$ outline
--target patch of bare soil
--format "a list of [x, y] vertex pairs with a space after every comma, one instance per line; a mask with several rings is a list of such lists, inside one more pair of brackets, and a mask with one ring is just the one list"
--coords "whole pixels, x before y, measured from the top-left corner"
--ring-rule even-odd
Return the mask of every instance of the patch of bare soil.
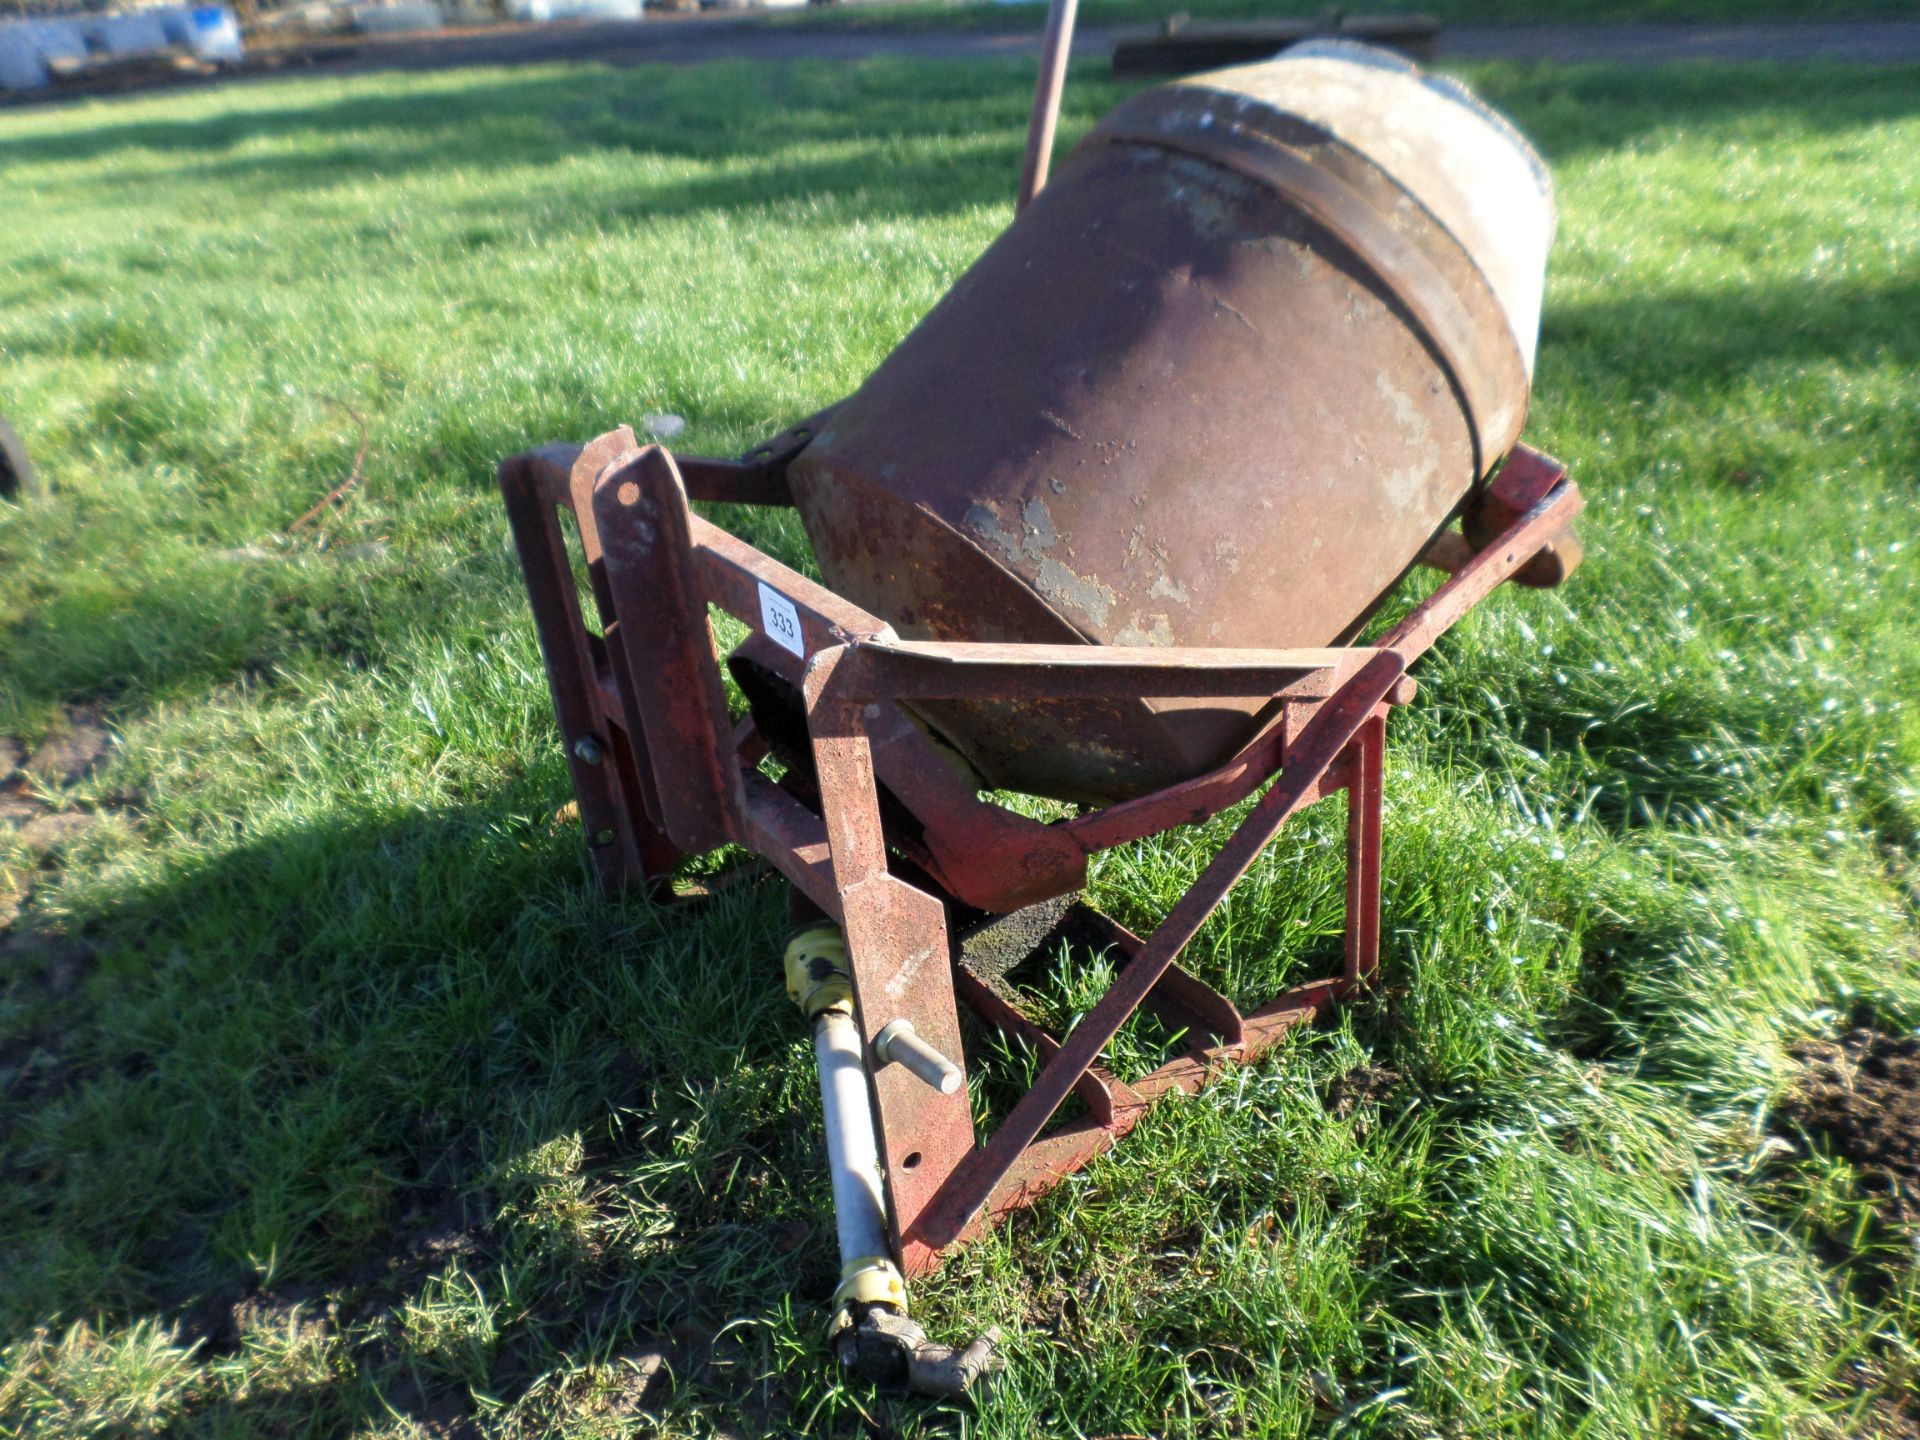
[[[94, 709], [76, 705], [65, 707], [50, 732], [34, 743], [0, 735], [0, 839], [14, 839], [26, 852], [26, 863], [0, 864], [0, 1008], [9, 1013], [9, 1027], [0, 1036], [0, 1105], [29, 1104], [60, 1093], [85, 1077], [75, 1060], [72, 1040], [84, 1018], [84, 987], [99, 958], [87, 939], [30, 905], [32, 890], [59, 865], [60, 851], [95, 826], [105, 811], [68, 793], [106, 764], [116, 740]], [[130, 796], [111, 803], [130, 806]]]
[[1920, 1440], [1920, 1399], [1903, 1397], [1899, 1399], [1887, 1399], [1876, 1403], [1869, 1416], [1870, 1429], [1866, 1433], [1875, 1440]]
[[1356, 1140], [1364, 1140], [1376, 1126], [1403, 1082], [1403, 1077], [1390, 1067], [1364, 1063], [1330, 1080], [1324, 1092], [1323, 1101], [1329, 1114], [1339, 1120], [1352, 1121]]
[[25, 922], [10, 928], [0, 927], [0, 1000], [29, 1019], [11, 1033], [0, 1035], [0, 1102], [23, 1103], [60, 1092], [75, 1078], [55, 1021], [62, 1002], [76, 994], [93, 969], [96, 957], [91, 945], [54, 927]]
[[[28, 850], [39, 856], [55, 852], [87, 832], [100, 818], [92, 808], [64, 806], [61, 795], [104, 765], [114, 741], [97, 712], [83, 706], [67, 707], [55, 729], [31, 749], [10, 737], [0, 737], [0, 823], [11, 825]], [[17, 892], [11, 899], [0, 894], [0, 930], [12, 922], [25, 895]]]
[[[31, 866], [0, 866], [0, 999], [22, 1019], [0, 1039], [0, 1101], [17, 1102], [59, 1091], [71, 1077], [60, 1038], [62, 1004], [76, 994], [96, 963], [91, 945], [29, 911], [28, 902], [36, 876]], [[99, 816], [90, 809], [65, 807], [62, 792], [84, 780], [104, 763], [114, 740], [95, 711], [69, 706], [51, 733], [32, 746], [0, 735], [0, 827], [10, 827], [34, 861], [44, 867], [62, 848], [95, 825]]]
[[1806, 1042], [1793, 1051], [1805, 1067], [1803, 1079], [1782, 1110], [1783, 1117], [1854, 1166], [1861, 1188], [1888, 1222], [1905, 1229], [1920, 1229], [1920, 1038], [1892, 1036], [1869, 1028], [1856, 1028], [1837, 1042]]
[[24, 763], [23, 770], [48, 784], [63, 787], [72, 786], [99, 768], [114, 741], [94, 710], [78, 706], [66, 708], [62, 725], [44, 739]]

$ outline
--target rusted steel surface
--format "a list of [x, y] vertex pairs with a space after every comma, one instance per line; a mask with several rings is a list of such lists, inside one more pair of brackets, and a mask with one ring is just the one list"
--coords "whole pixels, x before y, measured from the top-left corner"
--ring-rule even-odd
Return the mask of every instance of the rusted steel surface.
[[[1173, 961], [1146, 995], [1142, 1005], [1171, 1028], [1186, 1031], [1198, 1045], [1199, 1037], [1206, 1036], [1213, 1045], [1236, 1046], [1244, 1041], [1244, 1018], [1226, 998]], [[1114, 948], [1127, 958], [1137, 954], [1147, 943], [1104, 914], [1082, 907], [1078, 921], [1096, 946]]]
[[752, 772], [742, 775], [747, 802], [744, 845], [773, 864], [826, 917], [843, 924], [844, 910], [834, 880], [826, 828], [821, 818], [763, 776]]
[[1383, 768], [1386, 712], [1384, 705], [1371, 714], [1353, 738], [1348, 755], [1349, 769], [1346, 788], [1348, 803], [1344, 977], [1350, 985], [1358, 985], [1369, 979], [1379, 959], [1380, 933]]
[[[1073, 699], [1173, 689], [1199, 697], [1243, 694], [1256, 687], [1267, 697], [1293, 693], [1294, 686], [1369, 658], [1368, 652], [1348, 649], [1248, 650], [1187, 647], [1163, 650], [1072, 646], [879, 641], [862, 647], [858, 658], [866, 690], [904, 700], [945, 699], [985, 693], [1008, 699], [1028, 699], [1051, 693]], [[1323, 683], [1301, 693], [1324, 696], [1330, 688]]]
[[[1564, 473], [1564, 469], [1524, 446], [1517, 446], [1499, 472], [1462, 514], [1460, 540], [1471, 554], [1505, 540], [1523, 517], [1546, 497]], [[1585, 548], [1570, 524], [1542, 546], [1512, 577], [1515, 583], [1532, 588], [1552, 588], [1564, 582], [1581, 564]]]
[[593, 482], [593, 513], [600, 538], [612, 605], [633, 683], [641, 729], [651, 743], [673, 754], [676, 762], [653, 772], [664, 830], [685, 851], [703, 851], [740, 838], [744, 805], [739, 768], [732, 755], [730, 716], [713, 657], [713, 643], [706, 605], [692, 582], [691, 516], [675, 463], [662, 447], [650, 446], [613, 457]]
[[[944, 906], [938, 898], [899, 880], [889, 873], [871, 754], [859, 717], [864, 702], [850, 694], [842, 669], [854, 649], [845, 647], [820, 652], [808, 666], [805, 695], [832, 867], [855, 990], [856, 1017], [871, 1056], [874, 1040], [889, 1023], [905, 1018], [927, 1044], [965, 1070], [951, 970]], [[893, 1239], [904, 1271], [923, 1270], [934, 1262], [915, 1224], [974, 1144], [967, 1087], [943, 1094], [896, 1064], [874, 1067], [871, 1080]]]
[[1544, 549], [1562, 542], [1585, 504], [1578, 490], [1565, 476], [1565, 466], [1549, 458], [1517, 446], [1513, 460], [1521, 460], [1527, 488], [1516, 499], [1531, 491], [1540, 495], [1496, 538], [1492, 539], [1419, 606], [1385, 634], [1377, 642], [1406, 656], [1409, 663], [1423, 654], [1447, 630], [1496, 587], [1525, 569]]
[[[999, 1029], [1033, 1048], [1045, 1062], [1058, 1053], [1060, 1043], [1014, 1004], [963, 968], [955, 973], [956, 992], [974, 1012]], [[1123, 1098], [1118, 1108], [1123, 1110], [1140, 1102], [1131, 1090], [1095, 1065], [1078, 1077], [1073, 1087], [1095, 1120], [1102, 1125], [1113, 1125], [1116, 1112], [1116, 1091]]]
[[1184, 86], [1171, 86], [1136, 97], [1097, 127], [1092, 136], [1114, 146], [1162, 150], [1220, 167], [1279, 195], [1364, 265], [1368, 278], [1411, 318], [1423, 342], [1436, 352], [1469, 426], [1475, 450], [1471, 477], [1484, 474], [1519, 436], [1530, 382], [1524, 358], [1497, 296], [1461, 243], [1424, 212], [1407, 206], [1404, 191], [1382, 169], [1335, 138], [1231, 88], [1230, 75], [1257, 85], [1263, 67], [1254, 66]]
[[1117, 1111], [1111, 1124], [1102, 1124], [1093, 1118], [1066, 1126], [1026, 1147], [1001, 1173], [984, 1205], [958, 1238], [962, 1243], [1018, 1210], [1038, 1201], [1065, 1179], [1122, 1138], [1141, 1120], [1153, 1103], [1171, 1093], [1195, 1094], [1234, 1065], [1255, 1061], [1298, 1025], [1311, 1023], [1327, 1011], [1343, 992], [1341, 981], [1316, 981], [1289, 991], [1273, 1003], [1245, 1017], [1246, 1039], [1230, 1051], [1198, 1051], [1179, 1057], [1135, 1084], [1133, 1090], [1140, 1104]]
[[[1371, 158], [1255, 91], [1273, 65], [1145, 92], [1124, 104], [1068, 156], [1049, 185], [793, 461], [791, 490], [829, 585], [914, 640], [1180, 647], [1328, 646], [1348, 643], [1511, 444], [1525, 413], [1528, 365], [1499, 295], [1456, 237]], [[921, 702], [914, 708], [993, 785], [1086, 802], [1129, 797], [1222, 764], [1244, 744], [1264, 693], [1089, 699], [1072, 696]]]
[[[901, 642], [885, 622], [692, 514], [673, 458], [620, 430], [583, 449], [567, 478], [568, 449], [516, 458], [501, 473], [586, 824], [615, 835], [609, 883], [660, 883], [678, 851], [649, 815], [693, 850], [735, 840], [766, 859], [847, 933], [861, 1032], [868, 1045], [896, 1019], [965, 1069], [960, 1004], [1033, 1046], [1043, 1060], [1038, 1081], [980, 1144], [966, 1087], [944, 1096], [900, 1065], [875, 1063], [872, 1079], [897, 1260], [908, 1275], [930, 1271], [952, 1245], [1048, 1189], [1126, 1132], [1159, 1096], [1198, 1088], [1366, 982], [1378, 962], [1383, 745], [1387, 711], [1414, 693], [1403, 667], [1498, 583], [1521, 572], [1568, 530], [1580, 502], [1558, 463], [1518, 450], [1483, 501], [1490, 524], [1513, 517], [1376, 646], [1275, 650], [1198, 647], [1115, 651], [1081, 645]], [[913, 720], [912, 708], [950, 697], [1013, 705], [1055, 697], [1090, 706], [1166, 693], [1265, 696], [1271, 715], [1226, 764], [1143, 796], [1048, 826], [978, 799], [974, 778]], [[1274, 782], [1191, 889], [1146, 940], [1064, 898], [1043, 912], [1073, 947], [1123, 955], [1108, 995], [1066, 1036], [1048, 1035], [1008, 992], [966, 970], [949, 935], [956, 915], [1004, 912], [1076, 890], [1095, 851], [1217, 814]], [[1346, 949], [1342, 974], [1295, 988], [1247, 1014], [1178, 963], [1183, 948], [1282, 823], [1304, 806], [1344, 791], [1349, 809]], [[785, 693], [797, 739], [727, 713], [707, 607], [711, 602], [755, 629], [734, 657]], [[1100, 1055], [1124, 1022], [1143, 1009], [1185, 1036], [1185, 1051], [1131, 1086], [1105, 1071]], [[585, 629], [557, 516], [574, 510], [606, 641]], [[1062, 1098], [1079, 1094], [1086, 1117], [1043, 1134]], [[608, 742], [599, 765], [584, 763], [570, 748], [583, 732]], [[762, 773], [762, 757], [784, 757], [785, 774]], [[777, 489], [777, 471], [753, 483]]]
[[1306, 781], [1336, 761], [1385, 699], [1405, 665], [1399, 656], [1385, 651], [1372, 658], [1341, 692], [1330, 698], [1303, 730], [1295, 767], [1286, 770], [1176, 904], [1147, 943], [1119, 973], [1110, 989], [1064, 1040], [1060, 1050], [988, 1142], [957, 1169], [932, 1212], [920, 1221], [921, 1233], [935, 1250], [956, 1240], [989, 1197], [1000, 1173], [1034, 1140], [1084, 1070], [1093, 1063], [1233, 885], [1304, 799]]
[[[596, 869], [603, 883], [664, 886], [680, 853], [741, 843], [793, 881], [795, 914], [830, 916], [844, 930], [884, 1169], [895, 1260], [909, 1276], [1100, 1153], [1166, 1094], [1197, 1089], [1366, 985], [1379, 963], [1384, 739], [1388, 713], [1416, 693], [1406, 668], [1499, 583], [1558, 584], [1579, 562], [1578, 495], [1559, 464], [1515, 444], [1526, 406], [1552, 202], [1542, 167], [1510, 127], [1461, 92], [1380, 57], [1324, 48], [1134, 97], [1094, 130], [1042, 192], [1074, 0], [1054, 0], [1017, 220], [858, 393], [732, 460], [676, 459], [622, 430], [510, 460], [500, 474]], [[1284, 822], [1304, 807], [1344, 792], [1348, 812], [1342, 973], [1296, 986], [1248, 1014], [1179, 963], [1185, 949]], [[1145, 940], [1073, 898], [1098, 851], [1206, 820], [1251, 799], [1238, 828]], [[965, 1084], [960, 1004], [1038, 1052], [1038, 1078], [981, 1142]], [[1118, 953], [1109, 989], [1066, 1035], [1050, 1035], [1021, 1002], [1016, 970], [1031, 954], [1068, 964], [1085, 954]], [[828, 584], [813, 583], [690, 511], [689, 502], [796, 506]], [[1119, 1029], [1141, 1010], [1157, 1016], [1185, 1048], [1152, 1074], [1125, 1085], [1101, 1063]], [[1371, 647], [1353, 643], [1407, 570], [1424, 561], [1450, 577]], [[1047, 825], [983, 800], [993, 785], [1100, 807]], [[709, 606], [754, 631], [725, 661], [748, 707], [730, 714]], [[559, 515], [573, 514], [601, 633], [586, 628]], [[952, 1067], [890, 1062], [880, 1034], [910, 1033]], [[1048, 1131], [1076, 1093], [1087, 1114]], [[988, 942], [1020, 952], [983, 970]]]
[[583, 827], [598, 881], [609, 890], [665, 878], [681, 854], [649, 817], [646, 788], [652, 773], [644, 755], [636, 756], [620, 710], [600, 681], [605, 649], [584, 627], [575, 582], [556, 514], [560, 506], [572, 507], [567, 478], [577, 453], [573, 447], [549, 447], [543, 451], [508, 459], [499, 469], [499, 480], [530, 600]]
[[[857, 639], [891, 639], [892, 629], [811, 580], [769, 558], [698, 516], [689, 516], [687, 527], [703, 590], [712, 602], [760, 629], [773, 646], [763, 652], [769, 664], [777, 664], [797, 681], [808, 658], [821, 651]], [[796, 624], [790, 630], [779, 623], [791, 606]]]
[[713, 459], [689, 458], [682, 468], [682, 480], [689, 498], [703, 502], [787, 506], [793, 503], [784, 470], [744, 462]]
[[627, 726], [616, 735], [616, 764], [624, 784], [637, 788], [649, 827], [664, 834], [662, 811], [652, 766], [635, 758], [632, 751], [645, 749], [639, 700], [622, 641], [622, 627], [609, 583], [593, 508], [593, 487], [603, 471], [620, 457], [634, 453], [638, 444], [630, 428], [623, 425], [578, 449], [569, 471], [567, 507], [575, 518], [590, 588], [601, 623], [601, 635], [586, 642], [593, 651], [603, 693], [611, 692], [615, 700], [607, 714], [622, 716]]

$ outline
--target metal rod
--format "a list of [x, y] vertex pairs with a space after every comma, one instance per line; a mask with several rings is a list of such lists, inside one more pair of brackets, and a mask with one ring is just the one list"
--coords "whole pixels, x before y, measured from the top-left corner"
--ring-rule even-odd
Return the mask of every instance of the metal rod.
[[813, 1023], [839, 1249], [843, 1267], [853, 1261], [890, 1255], [884, 1202], [880, 1186], [878, 1151], [862, 1058], [862, 1039], [853, 1017], [837, 1010], [822, 1012]]
[[1025, 208], [1046, 183], [1077, 10], [1077, 0], [1052, 0], [1042, 46], [1040, 67], [1015, 211]]
[[877, 1057], [885, 1063], [898, 1063], [941, 1094], [951, 1094], [957, 1091], [965, 1078], [957, 1066], [918, 1036], [911, 1021], [898, 1018], [883, 1028], [876, 1037], [874, 1047]]

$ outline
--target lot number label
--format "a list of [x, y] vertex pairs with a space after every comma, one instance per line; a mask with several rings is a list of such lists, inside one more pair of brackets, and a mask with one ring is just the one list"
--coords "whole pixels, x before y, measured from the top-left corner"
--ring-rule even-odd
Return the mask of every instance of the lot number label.
[[772, 640], [799, 658], [805, 659], [805, 647], [799, 615], [794, 603], [761, 581], [758, 586], [763, 630]]

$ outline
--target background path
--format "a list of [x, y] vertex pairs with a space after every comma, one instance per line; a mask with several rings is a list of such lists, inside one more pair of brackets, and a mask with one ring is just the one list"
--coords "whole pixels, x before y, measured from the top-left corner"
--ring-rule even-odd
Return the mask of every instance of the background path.
[[[881, 53], [936, 58], [1035, 53], [1040, 37], [1032, 28], [995, 32], [818, 28], [768, 22], [770, 17], [756, 16], [662, 16], [643, 21], [493, 27], [435, 36], [356, 40], [346, 64], [400, 68], [542, 60], [595, 60], [614, 65], [698, 62], [720, 58], [789, 59], [849, 59]], [[1882, 64], [1920, 61], [1920, 20], [1849, 23], [1804, 23], [1467, 26], [1443, 28], [1438, 48], [1441, 58], [1504, 59], [1652, 64], [1683, 60], [1835, 60]], [[1075, 38], [1076, 56], [1105, 56], [1128, 27], [1083, 29]]]
[[[620, 67], [654, 63], [687, 64], [734, 58], [768, 61], [853, 60], [874, 55], [956, 58], [1035, 54], [1040, 36], [1032, 28], [991, 32], [864, 28], [807, 27], [764, 15], [659, 15], [642, 21], [504, 25], [448, 30], [429, 35], [358, 36], [254, 50], [238, 79], [276, 78], [281, 75], [551, 62], [597, 62]], [[1502, 59], [1647, 65], [1691, 60], [1774, 61], [1824, 60], [1866, 64], [1920, 63], [1920, 20], [1802, 23], [1461, 26], [1442, 29], [1439, 44], [1440, 59]], [[1133, 30], [1107, 27], [1082, 30], [1075, 39], [1074, 54], [1093, 59], [1108, 54], [1117, 38]], [[13, 104], [48, 104], [76, 97], [22, 96]], [[162, 82], [166, 85], [218, 83], [197, 77]]]

